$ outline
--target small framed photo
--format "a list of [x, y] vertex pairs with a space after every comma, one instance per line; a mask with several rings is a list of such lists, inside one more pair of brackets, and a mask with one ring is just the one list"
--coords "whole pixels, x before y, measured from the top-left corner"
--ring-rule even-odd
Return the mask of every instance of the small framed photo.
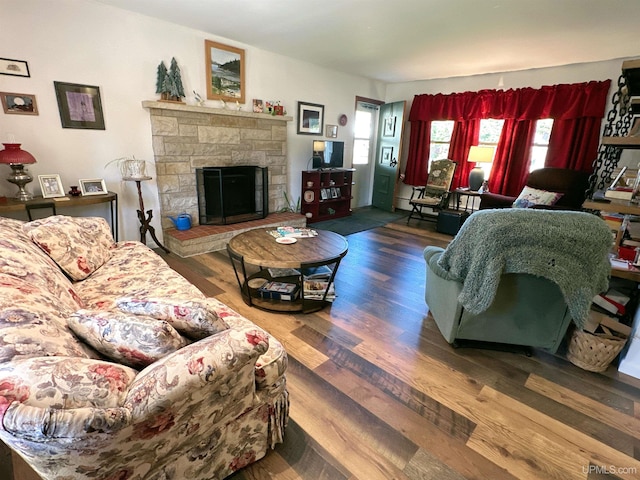
[[39, 182], [41, 187], [42, 193], [43, 198], [47, 198], [64, 197], [65, 195], [64, 189], [61, 180], [60, 176], [57, 174], [53, 174], [51, 175], [38, 175]]
[[263, 101], [260, 99], [253, 99], [253, 112], [256, 113], [263, 113], [264, 111]]
[[380, 164], [383, 165], [387, 166], [391, 166], [391, 162], [393, 157], [393, 147], [382, 147], [381, 150], [381, 157]]
[[328, 190], [323, 188], [323, 189], [320, 190], [320, 194], [321, 200], [326, 200], [330, 197], [329, 196], [327, 191]]
[[28, 65], [26, 61], [3, 58], [0, 58], [0, 74], [7, 75], [25, 77], [30, 77]]
[[245, 103], [245, 50], [231, 46], [208, 40], [205, 40], [205, 54], [207, 82], [207, 98], [211, 100], [236, 101], [243, 104]]
[[105, 126], [101, 101], [99, 87], [95, 86], [67, 83], [54, 81], [54, 85], [62, 124], [62, 128], [92, 129], [105, 130]]
[[327, 125], [326, 128], [325, 132], [325, 136], [328, 138], [337, 138], [338, 134], [338, 126], [336, 125]]
[[5, 114], [37, 115], [38, 115], [38, 112], [35, 95], [31, 94], [0, 92], [0, 99]]
[[335, 187], [332, 187], [331, 190], [331, 198], [339, 198], [341, 193], [339, 188]]
[[298, 118], [297, 133], [300, 134], [321, 135], [323, 130], [324, 105], [322, 105], [303, 102], [298, 101]]
[[79, 181], [81, 192], [83, 196], [92, 195], [100, 195], [108, 193], [104, 179], [80, 179]]

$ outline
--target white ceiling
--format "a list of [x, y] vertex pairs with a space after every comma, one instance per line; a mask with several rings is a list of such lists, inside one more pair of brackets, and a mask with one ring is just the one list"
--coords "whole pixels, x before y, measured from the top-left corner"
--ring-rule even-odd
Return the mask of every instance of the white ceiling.
[[186, 26], [235, 41], [339, 71], [387, 82], [400, 82], [519, 70], [640, 56], [640, 0], [96, 0], [100, 2]]

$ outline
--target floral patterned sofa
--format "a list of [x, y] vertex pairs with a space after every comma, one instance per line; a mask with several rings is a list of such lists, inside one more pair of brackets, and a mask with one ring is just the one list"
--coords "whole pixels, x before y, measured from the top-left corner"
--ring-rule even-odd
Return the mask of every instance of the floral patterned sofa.
[[103, 219], [56, 216], [27, 223], [0, 217], [0, 439], [21, 456], [44, 479], [93, 479], [118, 480], [221, 479], [264, 456], [269, 448], [282, 441], [288, 417], [288, 399], [285, 376], [287, 356], [280, 342], [214, 298], [207, 298], [141, 242], [114, 242], [107, 223]]

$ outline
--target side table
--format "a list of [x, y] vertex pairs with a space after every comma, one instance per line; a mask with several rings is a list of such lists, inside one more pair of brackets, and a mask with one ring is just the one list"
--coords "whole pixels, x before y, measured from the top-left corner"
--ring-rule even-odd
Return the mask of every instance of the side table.
[[136, 183], [139, 202], [139, 208], [137, 211], [138, 218], [140, 222], [140, 241], [146, 244], [146, 233], [148, 232], [157, 246], [167, 253], [171, 252], [163, 245], [159, 241], [156, 236], [154, 227], [150, 225], [153, 214], [151, 209], [147, 210], [145, 215], [143, 199], [141, 189], [141, 182], [144, 181], [149, 180], [153, 177], [146, 176], [144, 177], [123, 177], [123, 181], [133, 181]]
[[[466, 200], [464, 208], [464, 212], [471, 212], [475, 211], [474, 205], [475, 203], [475, 197], [478, 197], [482, 194], [478, 191], [474, 191], [467, 188], [458, 188], [453, 191], [455, 198], [455, 209], [459, 211], [460, 209], [460, 196], [462, 195], [466, 196]], [[469, 207], [469, 202], [471, 199], [471, 207]]]

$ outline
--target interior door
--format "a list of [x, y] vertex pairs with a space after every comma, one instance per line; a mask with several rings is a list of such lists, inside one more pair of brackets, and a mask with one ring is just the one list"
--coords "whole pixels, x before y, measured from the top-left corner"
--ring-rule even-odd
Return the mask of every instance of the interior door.
[[377, 136], [377, 144], [374, 168], [374, 175], [372, 201], [372, 206], [388, 211], [394, 211], [397, 185], [399, 174], [399, 163], [401, 156], [401, 151], [406, 101], [400, 101], [392, 103], [381, 105], [379, 116], [379, 124]]

